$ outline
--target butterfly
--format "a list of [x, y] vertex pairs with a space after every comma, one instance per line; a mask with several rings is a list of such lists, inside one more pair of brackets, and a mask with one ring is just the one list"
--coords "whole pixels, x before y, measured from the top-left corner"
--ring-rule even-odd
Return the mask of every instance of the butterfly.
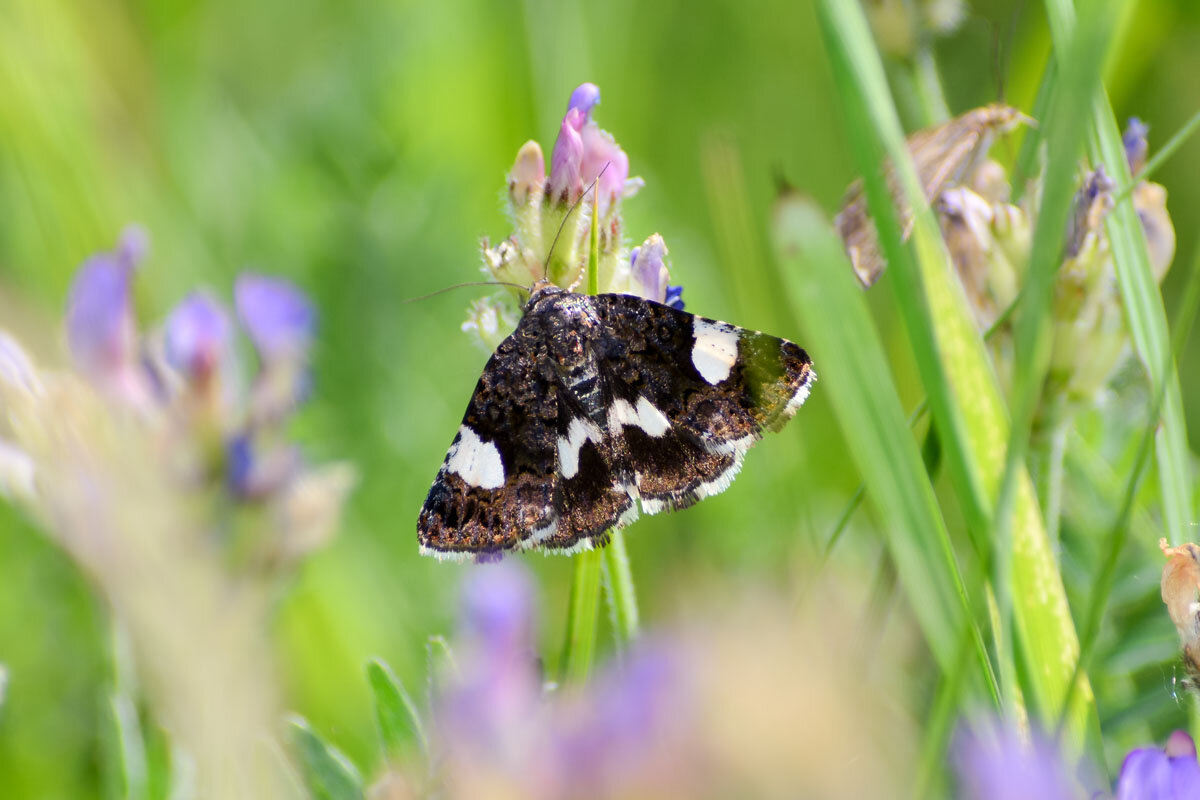
[[[996, 136], [1011, 131], [1019, 124], [1033, 121], [1018, 110], [1003, 104], [991, 104], [970, 111], [936, 126], [919, 131], [909, 136], [906, 142], [926, 198], [934, 202], [948, 186], [963, 182], [982, 162]], [[869, 214], [861, 180], [856, 180], [847, 191], [835, 223], [859, 281], [865, 287], [870, 287], [883, 272], [886, 262], [879, 248], [877, 232]], [[913, 216], [902, 195], [892, 167], [889, 163], [885, 168], [889, 189], [898, 210], [904, 238], [911, 233]]]
[[463, 558], [531, 548], [567, 553], [604, 545], [609, 531], [631, 523], [639, 515], [684, 508], [726, 489], [739, 471], [746, 451], [767, 430], [779, 430], [804, 402], [816, 378], [809, 356], [792, 342], [626, 294], [582, 295], [542, 281], [534, 285], [515, 331], [500, 343], [484, 368], [461, 423], [418, 518], [420, 552], [442, 558]]

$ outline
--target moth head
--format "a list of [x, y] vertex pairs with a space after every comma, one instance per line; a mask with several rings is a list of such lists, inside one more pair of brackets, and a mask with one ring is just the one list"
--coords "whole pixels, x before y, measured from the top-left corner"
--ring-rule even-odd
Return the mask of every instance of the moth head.
[[530, 290], [529, 298], [525, 304], [524, 311], [527, 312], [545, 297], [566, 291], [549, 280], [543, 278], [534, 283]]
[[1037, 127], [1036, 121], [1016, 108], [1002, 103], [992, 103], [978, 110], [981, 116], [980, 122], [983, 126], [992, 128], [1001, 134], [1006, 134], [1023, 124], [1032, 127]]

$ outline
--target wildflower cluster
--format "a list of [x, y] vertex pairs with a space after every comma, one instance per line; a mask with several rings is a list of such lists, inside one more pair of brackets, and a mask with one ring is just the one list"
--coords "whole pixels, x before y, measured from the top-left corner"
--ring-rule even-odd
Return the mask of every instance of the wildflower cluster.
[[[820, 796], [852, 798], [890, 795], [896, 785], [906, 785], [912, 732], [896, 709], [889, 679], [870, 676], [859, 643], [836, 634], [851, 618], [840, 610], [808, 604], [799, 614], [780, 611], [779, 597], [705, 616], [705, 623], [636, 642], [583, 686], [546, 683], [536, 651], [534, 590], [528, 574], [512, 561], [473, 567], [463, 587], [459, 631], [444, 669], [438, 672], [427, 712], [417, 714], [415, 728], [428, 733], [427, 766], [389, 757], [389, 768], [375, 781], [371, 796], [396, 800], [433, 794], [448, 798], [683, 798]], [[895, 641], [888, 640], [875, 654], [893, 656]], [[828, 643], [814, 654], [812, 641]]]
[[[278, 723], [277, 689], [265, 632], [272, 575], [326, 540], [334, 530], [353, 476], [346, 465], [308, 466], [286, 435], [285, 424], [307, 393], [315, 310], [301, 292], [285, 281], [243, 274], [234, 287], [234, 311], [205, 291], [190, 294], [152, 332], [140, 333], [134, 313], [132, 281], [146, 250], [145, 236], [132, 229], [114, 252], [95, 255], [81, 266], [71, 286], [66, 318], [67, 340], [75, 371], [40, 369], [14, 337], [0, 330], [0, 491], [22, 506], [90, 577], [112, 612], [114, 629], [136, 657], [137, 680], [179, 760], [182, 791], [211, 797], [264, 798], [285, 796], [282, 760], [263, 749]], [[235, 333], [243, 330], [258, 359], [252, 376], [243, 372]], [[133, 753], [142, 743], [130, 739], [122, 744]]]
[[[1036, 422], [1038, 431], [1047, 432], [1059, 427], [1078, 411], [1092, 404], [1129, 352], [1129, 338], [1104, 219], [1114, 200], [1115, 184], [1101, 166], [1083, 175], [1064, 237], [1063, 261], [1056, 275], [1051, 316], [1054, 334], [1051, 362]], [[980, 330], [996, 327], [991, 339], [994, 361], [1003, 383], [1010, 384], [1013, 376], [1012, 329], [1005, 314], [1017, 299], [1027, 269], [1038, 196], [1036, 191], [1027, 191], [1019, 205], [1008, 202], [1009, 190], [999, 165], [986, 161], [965, 184], [941, 193], [936, 205], [945, 238]], [[1175, 237], [1163, 186], [1142, 180], [1134, 188], [1131, 196], [1145, 232], [1155, 279], [1162, 281], [1174, 255]], [[1144, 163], [1147, 150], [1146, 127], [1134, 118], [1124, 137], [1131, 170], [1135, 173]]]
[[956, 763], [962, 796], [968, 800], [1122, 800], [1183, 800], [1200, 796], [1200, 765], [1192, 738], [1182, 730], [1170, 735], [1164, 748], [1151, 747], [1134, 749], [1125, 758], [1112, 794], [1097, 785], [1096, 774], [1086, 762], [1073, 763], [1052, 739], [1039, 734], [1023, 735], [1012, 727], [990, 722], [964, 732], [958, 743]]
[[[486, 238], [482, 244], [483, 270], [489, 278], [526, 287], [543, 278], [565, 289], [580, 290], [586, 280], [589, 235], [594, 216], [597, 228], [597, 274], [599, 291], [634, 294], [682, 309], [681, 288], [668, 286], [668, 250], [661, 236], [655, 233], [634, 249], [626, 249], [621, 204], [644, 184], [640, 178], [629, 176], [629, 159], [610, 133], [601, 129], [591, 115], [601, 96], [595, 84], [583, 83], [572, 93], [551, 154], [549, 174], [541, 146], [531, 139], [521, 147], [508, 178], [507, 205], [515, 233], [493, 246]], [[463, 327], [491, 351], [514, 327], [520, 315], [519, 292], [505, 291], [473, 303]]]
[[[93, 256], [81, 266], [70, 288], [66, 320], [68, 346], [77, 372], [101, 396], [124, 435], [144, 440], [151, 458], [177, 491], [198, 496], [219, 495], [244, 514], [223, 516], [209, 535], [238, 548], [242, 562], [265, 568], [286, 564], [324, 542], [333, 530], [353, 475], [345, 464], [311, 468], [285, 436], [285, 423], [308, 394], [308, 356], [316, 320], [314, 308], [299, 290], [284, 280], [252, 274], [241, 275], [234, 287], [234, 312], [206, 290], [195, 291], [180, 302], [157, 329], [144, 335], [139, 332], [133, 304], [133, 279], [146, 251], [145, 235], [135, 228], [125, 232], [116, 251]], [[14, 340], [6, 337], [0, 371], [0, 392], [17, 435], [30, 429], [15, 422], [22, 413], [47, 414], [45, 383], [72, 379], [39, 373]], [[9, 490], [36, 507], [51, 501], [55, 487], [40, 476], [33, 448], [23, 451], [24, 473], [9, 472]], [[258, 369], [247, 382], [236, 347], [239, 325], [256, 352]], [[257, 529], [265, 511], [272, 533], [242, 538], [248, 529]], [[21, 450], [19, 441], [0, 445], [14, 465]]]

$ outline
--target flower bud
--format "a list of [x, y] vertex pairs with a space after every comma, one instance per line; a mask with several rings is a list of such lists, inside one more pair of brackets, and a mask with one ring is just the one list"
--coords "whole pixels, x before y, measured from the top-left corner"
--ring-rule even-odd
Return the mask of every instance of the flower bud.
[[282, 279], [247, 273], [240, 276], [235, 283], [234, 295], [237, 314], [261, 359], [265, 362], [281, 359], [302, 358], [306, 356], [316, 324], [316, 313], [306, 296], [290, 282]]
[[586, 81], [574, 90], [569, 100], [568, 111], [577, 110], [581, 112], [587, 120], [590, 116], [590, 111], [600, 100], [600, 91], [597, 85]]
[[222, 305], [204, 292], [193, 292], [168, 315], [165, 327], [165, 353], [168, 363], [194, 383], [205, 383], [226, 364], [230, 354], [232, 327], [228, 313]]
[[148, 382], [140, 364], [139, 343], [132, 298], [132, 273], [146, 250], [145, 236], [138, 228], [130, 228], [124, 234], [116, 252], [99, 254], [87, 260], [75, 275], [69, 293], [66, 319], [68, 346], [79, 370], [108, 394], [133, 406], [144, 406], [150, 395]]
[[537, 142], [531, 140], [525, 143], [520, 149], [509, 177], [509, 195], [511, 207], [516, 214], [524, 206], [535, 205], [540, 201], [545, 184], [545, 166], [543, 153]]
[[581, 170], [584, 152], [583, 140], [580, 132], [584, 123], [584, 115], [576, 109], [571, 109], [564, 118], [552, 153], [549, 183], [549, 198], [552, 204], [568, 206], [576, 200], [582, 190]]
[[1105, 215], [1112, 206], [1112, 193], [1116, 185], [1100, 165], [1087, 176], [1074, 198], [1072, 214], [1068, 222], [1065, 246], [1065, 253], [1068, 258], [1074, 258], [1079, 255], [1088, 236], [1096, 236]]
[[473, 301], [468, 309], [468, 318], [460, 328], [474, 339], [486, 352], [492, 352], [515, 328], [520, 318], [520, 309], [507, 291]]
[[1148, 127], [1138, 117], [1131, 117], [1123, 134], [1123, 143], [1131, 174], [1136, 176], [1144, 166], [1148, 155]]
[[667, 251], [663, 238], [657, 233], [648, 238], [642, 246], [632, 251], [630, 256], [631, 282], [631, 291], [641, 297], [661, 303], [665, 302], [669, 272], [665, 262]]
[[1157, 183], [1141, 182], [1135, 187], [1132, 198], [1146, 238], [1152, 271], [1157, 282], [1161, 283], [1172, 262], [1175, 253], [1176, 239], [1174, 227], [1166, 206], [1166, 189]]

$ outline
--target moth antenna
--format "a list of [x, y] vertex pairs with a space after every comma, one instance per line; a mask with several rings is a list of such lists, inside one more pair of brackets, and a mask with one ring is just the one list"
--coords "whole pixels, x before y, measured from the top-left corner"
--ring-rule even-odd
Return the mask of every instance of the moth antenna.
[[506, 286], [516, 288], [527, 293], [530, 288], [513, 282], [499, 281], [472, 281], [452, 285], [432, 292], [427, 294], [402, 300], [400, 304], [406, 304], [431, 298], [444, 293], [457, 289], [469, 287], [486, 286]]
[[605, 172], [611, 164], [611, 161], [605, 163], [596, 176], [580, 196], [572, 205], [563, 219], [556, 233], [546, 257], [543, 267], [543, 278], [545, 279], [548, 275], [548, 266], [557, 243], [566, 224], [571, 215], [586, 197], [589, 191], [593, 190], [599, 179]]

